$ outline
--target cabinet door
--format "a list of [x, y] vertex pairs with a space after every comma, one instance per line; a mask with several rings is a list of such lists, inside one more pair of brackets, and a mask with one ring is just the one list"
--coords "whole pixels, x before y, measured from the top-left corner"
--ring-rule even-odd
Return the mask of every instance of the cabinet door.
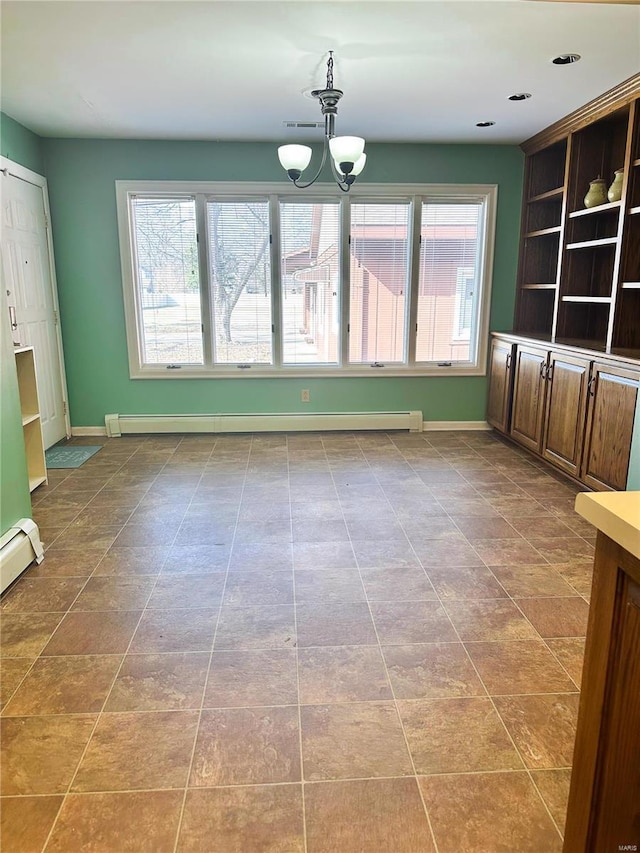
[[589, 387], [588, 414], [581, 478], [588, 486], [598, 490], [625, 490], [626, 486], [636, 403], [639, 383], [639, 373], [628, 369], [594, 362]]
[[548, 460], [571, 475], [578, 477], [582, 450], [585, 425], [587, 386], [590, 361], [559, 353], [551, 352], [547, 374], [546, 409], [542, 455]]
[[487, 422], [502, 432], [508, 432], [508, 421], [511, 386], [511, 366], [513, 345], [496, 338], [492, 342], [489, 369], [489, 389], [487, 409]]
[[608, 690], [608, 700], [604, 710], [600, 738], [604, 743], [600, 753], [600, 767], [597, 790], [597, 811], [593, 818], [592, 845], [590, 849], [597, 851], [635, 849], [640, 842], [640, 745], [640, 692], [637, 687], [640, 682], [640, 586], [625, 574], [619, 612], [619, 623], [614, 626], [614, 646]]
[[514, 385], [511, 428], [511, 437], [526, 447], [537, 452], [540, 447], [544, 409], [545, 376], [547, 367], [548, 351], [539, 348], [517, 345], [515, 354]]

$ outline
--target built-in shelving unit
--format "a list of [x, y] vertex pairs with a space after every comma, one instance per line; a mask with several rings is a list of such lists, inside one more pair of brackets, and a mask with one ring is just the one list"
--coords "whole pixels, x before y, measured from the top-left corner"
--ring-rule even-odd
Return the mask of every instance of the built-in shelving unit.
[[47, 480], [44, 447], [37, 390], [34, 351], [32, 347], [22, 347], [14, 350], [15, 355], [25, 448], [26, 453], [30, 492]]
[[[526, 155], [517, 303], [513, 329], [516, 333], [553, 343], [577, 342], [596, 352], [633, 354], [640, 360], [640, 75], [635, 76], [522, 145]], [[587, 208], [583, 202], [592, 181], [602, 177], [610, 187], [616, 171], [624, 170], [620, 199]]]

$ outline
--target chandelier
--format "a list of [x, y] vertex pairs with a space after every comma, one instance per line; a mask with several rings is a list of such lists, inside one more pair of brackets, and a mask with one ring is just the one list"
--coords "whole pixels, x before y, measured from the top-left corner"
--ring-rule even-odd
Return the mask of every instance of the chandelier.
[[348, 136], [335, 136], [335, 120], [338, 102], [343, 95], [341, 90], [334, 88], [333, 81], [333, 51], [329, 51], [326, 85], [324, 89], [312, 90], [311, 95], [320, 101], [321, 110], [324, 117], [324, 142], [322, 160], [318, 170], [311, 180], [303, 184], [298, 182], [311, 160], [312, 150], [309, 146], [294, 144], [283, 145], [278, 148], [278, 155], [280, 163], [295, 186], [302, 189], [309, 187], [318, 179], [326, 162], [328, 152], [330, 152], [332, 170], [336, 183], [343, 192], [347, 192], [365, 166], [367, 156], [364, 152], [365, 141], [362, 137]]

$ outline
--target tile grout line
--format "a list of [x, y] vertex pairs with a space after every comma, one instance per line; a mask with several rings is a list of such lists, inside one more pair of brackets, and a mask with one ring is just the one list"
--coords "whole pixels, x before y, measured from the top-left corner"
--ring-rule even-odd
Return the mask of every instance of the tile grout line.
[[291, 475], [289, 463], [289, 450], [288, 437], [285, 436], [285, 441], [287, 464], [287, 478], [289, 498], [289, 520], [291, 536], [292, 580], [293, 606], [295, 641], [296, 675], [298, 731], [300, 770], [300, 784], [302, 813], [303, 851], [307, 853], [307, 826], [303, 743], [302, 720], [302, 710], [300, 688], [300, 682], [299, 641], [297, 619], [296, 574], [293, 553], [293, 520], [291, 504]]
[[[409, 540], [409, 544], [413, 552], [415, 553], [413, 543], [404, 530], [404, 526], [402, 524], [402, 519], [399, 515], [395, 505], [390, 503], [389, 499], [386, 494], [385, 485], [393, 484], [393, 480], [388, 482], [379, 480], [376, 470], [378, 470], [375, 464], [377, 454], [376, 453], [377, 448], [375, 444], [370, 447], [367, 447], [362, 445], [356, 441], [359, 452], [365, 459], [369, 468], [373, 473], [376, 481], [380, 486], [384, 494], [385, 499], [394, 515], [398, 518], [405, 534], [405, 537]], [[508, 524], [511, 524], [508, 517], [505, 517], [500, 511], [495, 509], [484, 496], [481, 491], [483, 483], [475, 484], [465, 476], [465, 469], [457, 470], [452, 462], [452, 458], [451, 454], [455, 447], [447, 448], [442, 448], [448, 451], [448, 455], [445, 455], [440, 452], [437, 447], [434, 447], [434, 452], [438, 454], [438, 459], [445, 462], [447, 466], [458, 473], [477, 494], [477, 498], [487, 502], [488, 506], [491, 506], [499, 517], [507, 521]], [[508, 469], [503, 469], [494, 463], [491, 456], [482, 456], [482, 453], [478, 452], [481, 446], [470, 444], [465, 446], [470, 450], [475, 454], [488, 466], [487, 470], [494, 469], [504, 476], [513, 481], [513, 478], [510, 474]], [[446, 506], [442, 504], [443, 497], [446, 502], [448, 502], [449, 507], [451, 507], [452, 497], [449, 495], [444, 495], [440, 494], [440, 497], [437, 497], [438, 491], [437, 487], [435, 494], [431, 489], [427, 483], [423, 480], [420, 480], [425, 487], [428, 493], [432, 495], [435, 502], [442, 506], [446, 517], [451, 520], [458, 529], [460, 529], [455, 520], [451, 515], [451, 509], [447, 510]], [[99, 566], [110, 549], [108, 547], [104, 554], [100, 558], [97, 566], [92, 571], [91, 575], [84, 577], [84, 583], [76, 595], [73, 602], [69, 606], [66, 611], [50, 611], [53, 612], [61, 612], [65, 613], [76, 612], [71, 610], [71, 608], [86, 586], [90, 578], [94, 576], [98, 566]], [[146, 602], [142, 609], [143, 613], [156, 611], [165, 609], [170, 610], [181, 609], [179, 608], [152, 608], [148, 607], [148, 603], [152, 595], [152, 591], [157, 585], [159, 578], [162, 574], [162, 567], [156, 575], [143, 576], [146, 577], [155, 577], [155, 581], [152, 590], [150, 591]], [[546, 639], [542, 637], [533, 625], [534, 630], [536, 630], [536, 634], [542, 641], [547, 649], [553, 656], [553, 657], [558, 663], [561, 669], [565, 671], [572, 684], [575, 683], [573, 678], [569, 674], [569, 672], [558, 657], [548, 645]], [[73, 526], [75, 520], [84, 510], [88, 506], [90, 506], [93, 501], [102, 490], [108, 487], [108, 482], [114, 477], [116, 472], [114, 472], [104, 485], [100, 488], [78, 513], [74, 518], [74, 521], [70, 522], [67, 527], [62, 529], [63, 531]], [[299, 683], [299, 654], [298, 645], [296, 641], [296, 662], [297, 670], [298, 692], [299, 725], [300, 735], [301, 737], [302, 729], [300, 724], [301, 722], [301, 708], [303, 707], [300, 701]], [[333, 466], [329, 468], [329, 473], [334, 483], [334, 491], [335, 489], [335, 480], [336, 472], [338, 473], [342, 470], [339, 464], [340, 460], [339, 454], [334, 458], [334, 462]], [[163, 465], [155, 475], [154, 481], [156, 480], [162, 470], [170, 464], [170, 460], [177, 450], [184, 439], [184, 437], [181, 439], [173, 450], [171, 456], [165, 461]], [[529, 619], [519, 606], [514, 596], [506, 592], [506, 598], [501, 600], [507, 601], [509, 600], [516, 604], [516, 606], [525, 620], [531, 624]], [[388, 669], [386, 665], [386, 660], [382, 652], [382, 648], [374, 621], [374, 628], [378, 642], [376, 646], [370, 646], [377, 648], [381, 653], [388, 679], [390, 684]], [[35, 661], [39, 660], [41, 654], [38, 654], [27, 672], [23, 677], [20, 683], [12, 693], [12, 697], [15, 696], [16, 691], [18, 690], [31, 670]], [[297, 635], [297, 617], [296, 613], [297, 601], [295, 595], [295, 568], [293, 572], [294, 594], [294, 616], [296, 631], [296, 637]], [[214, 634], [214, 643], [222, 611], [222, 605], [223, 597], [221, 597], [220, 604], [218, 608], [218, 617]], [[371, 608], [371, 602], [365, 587], [364, 589], [365, 599], [368, 606], [370, 617], [373, 620]], [[484, 561], [481, 562], [493, 576], [498, 584], [502, 587], [500, 580], [495, 576], [491, 567]], [[231, 554], [229, 554], [227, 561], [227, 566], [225, 574], [225, 586], [227, 581], [230, 569]], [[356, 567], [359, 573], [360, 581], [364, 588], [364, 586], [362, 575], [362, 567], [358, 561], [356, 561]], [[150, 483], [145, 492], [144, 496], [139, 496], [137, 507], [152, 488], [152, 483]], [[556, 598], [559, 596], [519, 596], [519, 598]], [[289, 455], [288, 444], [287, 446], [287, 455], [288, 477], [290, 483], [291, 471], [289, 461]], [[553, 568], [555, 572], [554, 564], [546, 565], [552, 562], [541, 554], [542, 559], [545, 559], [545, 568]], [[133, 453], [129, 455], [128, 459], [133, 458], [140, 449], [145, 446], [142, 442]], [[212, 656], [214, 652], [214, 646], [213, 643], [209, 657], [209, 668], [207, 671], [207, 676], [211, 666]], [[534, 786], [546, 808], [546, 803], [537, 786], [532, 778]], [[206, 689], [208, 679], [205, 677], [203, 692], [203, 699], [200, 710], [202, 713], [204, 698], [204, 692]], [[112, 691], [120, 669], [120, 667], [113, 680], [112, 686], [107, 697], [107, 701]], [[471, 663], [479, 678], [486, 692], [486, 687], [476, 668], [471, 660]], [[386, 458], [382, 453], [378, 458], [380, 462], [379, 468], [383, 468], [383, 462]], [[538, 499], [535, 496], [531, 495], [527, 492], [527, 499], [539, 503]], [[569, 583], [569, 587], [576, 593], [576, 597], [583, 597], [585, 596], [580, 593]], [[542, 465], [538, 466], [532, 466], [531, 467], [536, 469], [542, 473], [545, 473]], [[188, 506], [192, 505], [195, 499], [196, 490], [194, 492], [190, 500]], [[353, 551], [353, 545], [348, 527], [347, 525], [347, 533], [349, 537], [349, 542]], [[438, 600], [443, 607], [444, 602], [434, 589], [434, 591]], [[104, 711], [104, 704], [103, 706], [103, 710], [99, 712], [98, 717], [99, 719], [104, 714], [111, 713]], [[525, 767], [524, 772], [526, 771], [531, 779], [531, 773], [536, 772]], [[130, 520], [135, 511], [135, 506], [129, 513], [128, 521]], [[126, 464], [121, 464], [117, 470], [119, 472], [126, 468]], [[552, 693], [550, 694], [513, 694], [516, 695], [555, 695]], [[123, 656], [123, 660], [129, 653], [129, 649], [131, 644], [130, 640], [129, 646]], [[467, 644], [459, 640], [459, 643], [465, 648], [468, 657], [468, 652], [466, 649]], [[566, 768], [539, 768], [542, 770], [564, 769]], [[342, 507], [342, 514], [343, 520], [346, 520], [344, 507]], [[429, 577], [426, 569], [422, 565], [422, 570], [427, 577]], [[72, 785], [77, 775], [79, 767], [79, 765], [77, 766]], [[202, 482], [204, 471], [202, 471], [200, 475], [199, 482]], [[185, 788], [185, 799], [187, 793], [188, 783], [188, 778]], [[200, 608], [182, 608], [185, 610], [197, 610]], [[515, 771], [494, 771], [497, 772], [523, 772], [520, 770]], [[182, 523], [184, 523], [185, 515], [188, 509], [185, 509], [185, 513], [182, 517]], [[196, 730], [196, 741], [194, 741], [194, 752], [197, 739], [198, 730]], [[165, 554], [163, 565], [166, 563], [167, 558], [167, 554]], [[87, 794], [98, 793], [103, 793], [101, 792], [82, 792]], [[454, 630], [459, 639], [459, 635], [454, 624]], [[346, 447], [341, 450], [346, 454], [348, 449]], [[425, 774], [428, 775], [452, 775], [450, 774]], [[395, 692], [391, 685], [392, 694], [395, 698]], [[291, 496], [289, 498], [289, 506], [291, 511]], [[502, 719], [496, 709], [494, 703], [494, 708], [500, 719]], [[236, 530], [238, 523], [238, 514], [236, 517]], [[304, 796], [304, 778], [302, 779], [303, 785], [303, 798]], [[408, 751], [413, 763], [413, 760], [410, 749]], [[212, 786], [215, 787], [236, 787], [234, 786]], [[473, 545], [464, 537], [468, 543], [473, 549]], [[401, 719], [398, 715], [404, 732], [404, 727]], [[52, 658], [57, 657], [70, 657], [68, 656], [51, 656]], [[325, 448], [325, 458], [329, 459]], [[580, 535], [571, 531], [572, 534], [579, 537]], [[464, 451], [465, 445], [463, 444], [460, 449]], [[398, 713], [397, 709], [397, 700], [393, 699], [396, 701], [396, 713]], [[89, 743], [93, 735], [93, 731], [89, 739]], [[121, 579], [121, 576], [114, 576], [114, 580], [117, 577]], [[405, 777], [389, 777], [392, 778], [407, 778]], [[50, 494], [54, 494], [55, 490], [54, 488]], [[328, 781], [342, 781], [340, 780], [325, 780]], [[210, 459], [213, 452], [213, 449], [209, 456]], [[82, 761], [84, 756], [83, 752], [83, 756], [80, 760], [80, 764]], [[301, 765], [303, 768], [302, 759], [302, 754], [301, 757]], [[93, 612], [91, 611], [77, 611], [80, 612]], [[340, 495], [338, 494], [338, 499], [340, 503]], [[412, 601], [415, 599], [407, 599], [407, 601]], [[418, 644], [427, 646], [431, 644]], [[520, 754], [520, 751], [516, 748], [517, 753]], [[490, 480], [486, 485], [491, 485]], [[525, 539], [520, 533], [520, 538]], [[29, 716], [41, 716], [39, 715], [26, 715]], [[246, 469], [245, 471], [245, 483], [246, 481]], [[37, 612], [48, 612], [46, 611], [34, 611]], [[133, 636], [135, 636], [137, 629], [134, 632]], [[61, 485], [64, 481], [63, 479], [59, 485]], [[421, 562], [419, 559], [418, 562], [421, 566]], [[287, 783], [276, 783], [279, 784], [289, 784]], [[78, 493], [83, 490], [78, 489]], [[176, 573], [176, 577], [181, 576]], [[166, 652], [166, 654], [171, 654], [171, 652]], [[192, 762], [194, 753], [192, 752]], [[349, 461], [345, 462], [348, 466]], [[394, 645], [403, 645], [401, 644], [391, 644]], [[535, 479], [530, 481], [534, 483]], [[472, 599], [476, 601], [481, 599]], [[96, 613], [101, 611], [92, 611]], [[241, 708], [246, 706], [237, 706]], [[175, 842], [178, 843], [178, 837]], [[197, 573], [188, 573], [191, 574], [199, 574]], [[491, 599], [482, 599], [485, 600], [493, 600]], [[369, 778], [377, 778], [375, 777], [366, 777]], [[560, 516], [559, 520], [563, 520]], [[68, 576], [72, 578], [76, 576]], [[224, 588], [223, 592], [222, 596], [224, 596]], [[570, 692], [574, 693], [577, 691], [572, 691]], [[406, 741], [406, 733], [405, 735], [405, 743]], [[489, 773], [493, 771], [485, 771]], [[522, 453], [517, 455], [522, 456]], [[558, 498], [559, 502], [562, 499]], [[555, 639], [562, 639], [560, 638], [552, 638]], [[183, 800], [183, 807], [184, 805], [184, 798]], [[305, 832], [306, 830], [306, 823], [305, 825]], [[479, 485], [480, 489], [476, 486]], [[290, 520], [291, 518], [291, 512], [290, 513]], [[424, 470], [428, 470], [426, 467]], [[481, 467], [479, 470], [483, 470]], [[555, 514], [553, 517], [557, 517]], [[175, 536], [174, 538], [174, 544], [175, 542]], [[88, 746], [85, 748], [85, 752]], [[417, 777], [417, 774], [413, 774]], [[63, 803], [64, 801], [64, 795], [63, 797]], [[424, 799], [423, 801], [423, 807], [424, 805]], [[304, 810], [304, 804], [303, 806], [303, 812]], [[373, 460], [373, 465], [371, 460]]]
[[[181, 807], [176, 824], [176, 835], [173, 849], [174, 853], [178, 850], [186, 805], [187, 796], [190, 789], [190, 780], [198, 742], [207, 689], [210, 675], [218, 629], [220, 622], [225, 591], [230, 569], [230, 565], [239, 521], [241, 504], [246, 482], [247, 472], [249, 465], [253, 440], [253, 436], [249, 443], [243, 481], [233, 534], [227, 560], [227, 565], [220, 598], [216, 623], [212, 638], [207, 669], [202, 688], [201, 700], [190, 759], [186, 774], [184, 790]], [[218, 442], [217, 438], [207, 460], [208, 462], [213, 455]], [[198, 483], [198, 487], [202, 482], [206, 468], [206, 462]], [[193, 495], [189, 505], [193, 504]], [[197, 494], [197, 486], [193, 494]]]
[[[531, 783], [537, 793], [539, 798], [543, 805], [551, 820], [553, 825], [556, 829], [561, 839], [564, 839], [564, 834], [560, 829], [555, 818], [550, 809], [547, 803], [534, 779], [532, 769], [528, 767], [522, 756], [521, 752], [518, 748], [509, 731], [496, 705], [495, 704], [493, 696], [489, 694], [492, 704], [496, 713], [500, 719], [513, 745], [516, 750], [522, 761]], [[553, 654], [552, 650], [549, 647], [545, 640], [540, 633], [519, 606], [514, 596], [513, 596], [505, 589], [508, 597], [517, 608], [521, 614], [532, 627], [534, 631], [538, 634], [538, 636], [547, 650], [552, 654]], [[565, 672], [571, 683], [575, 683], [564, 666], [558, 661]], [[472, 659], [470, 658], [472, 664], [484, 686], [484, 680], [483, 680]], [[539, 694], [521, 694], [524, 695], [541, 695]], [[491, 566], [486, 567], [491, 571]], [[557, 661], [557, 658], [554, 654], [553, 656]], [[546, 694], [549, 695], [558, 695], [556, 694]], [[548, 768], [538, 768], [541, 769], [550, 769]], [[465, 651], [468, 653], [465, 645]], [[508, 477], [509, 480], [513, 478]], [[540, 555], [544, 558], [544, 555]], [[490, 692], [487, 690], [488, 694]], [[551, 565], [548, 566], [551, 568]], [[486, 690], [486, 684], [485, 687]]]
[[[61, 576], [59, 579], [63, 580], [69, 578], [77, 577], [84, 578], [84, 583], [70, 604], [65, 611], [35, 611], [38, 613], [61, 613], [62, 616], [51, 635], [47, 639], [18, 684], [4, 703], [0, 712], [0, 716], [2, 716], [6, 707], [16, 694], [28, 676], [32, 671], [36, 663], [42, 657], [42, 652], [60, 626], [66, 615], [71, 612], [71, 608], [88, 583], [89, 579], [93, 576], [94, 568], [90, 574], [85, 576]], [[74, 517], [74, 520], [87, 508], [91, 501], [88, 501], [78, 512]], [[105, 488], [112, 477], [124, 467], [124, 463], [107, 481], [99, 491]], [[29, 613], [29, 611], [17, 611], [16, 616], [20, 613]], [[74, 522], [73, 521], [66, 527], [60, 532], [63, 532]], [[72, 475], [67, 475], [60, 483], [69, 478]], [[98, 566], [104, 557], [104, 554], [98, 562]], [[3, 609], [0, 615], [4, 615], [5, 611]], [[47, 580], [46, 576], [39, 579]], [[11, 588], [5, 592], [11, 592]], [[19, 581], [19, 576], [15, 581]], [[34, 505], [37, 507], [39, 502]]]
[[[385, 673], [392, 697], [397, 720], [401, 729], [406, 750], [413, 772], [413, 778], [423, 810], [435, 853], [439, 853], [439, 848], [429, 813], [419, 781], [414, 759], [410, 747], [404, 724], [398, 707], [398, 703], [388, 669], [377, 627], [372, 612], [368, 594], [360, 570], [359, 561], [356, 554], [356, 563], [360, 577], [370, 618], [378, 643], [378, 651], [382, 660]], [[347, 534], [351, 543], [348, 525]], [[374, 474], [375, 480], [379, 484], [378, 478]]]
[[[89, 747], [110, 697], [123, 665], [130, 647], [139, 627], [146, 609], [142, 608], [137, 624], [131, 635], [125, 651], [122, 655], [122, 659], [109, 688], [102, 704], [101, 710], [97, 712], [95, 722], [81, 755], [69, 784], [65, 793], [59, 810], [48, 834], [42, 849], [43, 853], [46, 849], [53, 834], [63, 808], [72, 788], [84, 759], [88, 751]], [[165, 463], [150, 484], [145, 494], [147, 493], [167, 463]], [[157, 583], [157, 577], [150, 594], [151, 595]], [[182, 442], [182, 438], [175, 447], [177, 448]]]
[[[313, 780], [307, 780], [304, 784], [310, 786], [337, 784], [348, 782], [391, 780], [405, 780], [414, 778], [414, 774], [407, 775], [355, 776], [350, 777]], [[169, 791], [184, 792], [184, 786], [163, 787], [165, 788], [153, 787], [129, 789], [109, 789], [98, 791], [91, 791], [72, 793], [76, 797], [96, 797], [109, 794], [159, 793]], [[219, 785], [199, 786], [188, 790], [205, 791], [235, 789], [251, 789], [265, 787], [277, 788], [282, 786], [294, 788], [301, 785], [300, 781], [292, 782], [276, 782], [242, 783]], [[500, 770], [472, 771], [461, 771], [437, 773], [419, 774], [419, 778], [448, 778], [458, 776], [478, 776], [511, 774], [520, 776], [527, 773], [526, 769], [502, 769]], [[24, 795], [1, 795], [0, 804], [6, 800], [20, 800], [26, 797], [40, 799], [55, 797], [64, 798], [64, 794], [38, 793]], [[561, 767], [543, 768], [531, 772], [563, 772], [571, 769], [567, 766]]]
[[[128, 716], [179, 713], [183, 711], [197, 711], [201, 707], [195, 705], [185, 708], [160, 708], [133, 711], [123, 710], [92, 712], [83, 712], [14, 714], [3, 715], [2, 720], [49, 718], [70, 718], [90, 715], [97, 713], [108, 717], [123, 713]], [[299, 704], [303, 707], [319, 707], [327, 704], [343, 706], [385, 703], [386, 699], [363, 699], [361, 700], [339, 700], [327, 702], [281, 703], [274, 703], [251, 705], [212, 705], [202, 706], [202, 710], [230, 711], [263, 708], [292, 708]], [[499, 699], [535, 696], [579, 695], [579, 691], [575, 689], [571, 691], [540, 693], [519, 693], [495, 694]], [[487, 698], [475, 696], [434, 696], [417, 698], [398, 698], [407, 704], [465, 698]], [[378, 649], [378, 645], [360, 646], [336, 646], [304, 647], [305, 652], [307, 648], [320, 650], [345, 648], [352, 649]], [[252, 649], [238, 651], [275, 651], [271, 648], [263, 650]], [[386, 644], [381, 648], [390, 649], [395, 647]], [[540, 767], [535, 769], [545, 770], [554, 768]], [[430, 645], [441, 646], [445, 644], [434, 643]], [[206, 652], [198, 652], [197, 654], [209, 654]], [[456, 642], [449, 645], [462, 645]], [[358, 603], [367, 604], [366, 600]], [[180, 652], [171, 654], [184, 654]]]
[[[33, 669], [36, 663], [40, 659], [42, 652], [46, 646], [60, 626], [60, 623], [64, 620], [64, 615], [52, 633], [31, 663], [31, 664], [14, 690], [13, 690], [8, 699], [3, 705], [2, 709], [2, 713], [4, 713], [4, 710], [12, 699], [16, 694], [29, 674]], [[49, 842], [49, 840], [52, 834], [63, 806], [66, 798], [66, 794], [63, 794], [60, 799], [60, 803], [57, 809], [52, 822], [51, 827], [43, 845], [42, 849], [44, 850]], [[84, 583], [78, 592], [76, 596], [69, 606], [65, 612], [70, 614], [71, 610], [71, 607], [87, 584], [91, 575], [86, 575]], [[78, 510], [78, 511], [69, 524], [65, 527], [61, 533], [69, 527], [88, 505], [91, 502], [89, 501], [83, 508]], [[69, 475], [63, 478], [58, 485], [59, 485], [65, 481]], [[56, 540], [62, 534], [60, 534], [53, 539], [54, 543]], [[99, 713], [96, 717], [96, 725], [99, 718]], [[34, 506], [37, 507], [40, 502], [39, 500]], [[51, 491], [53, 492], [56, 490], [57, 486]], [[118, 470], [125, 466], [121, 465]], [[95, 731], [95, 725], [92, 732]], [[91, 734], [88, 739], [91, 740]], [[106, 482], [102, 487], [106, 486]], [[82, 761], [82, 756], [79, 760]], [[78, 767], [81, 765], [78, 763]], [[48, 793], [46, 796], [50, 796]], [[107, 479], [107, 484], [109, 481]], [[101, 491], [102, 489], [98, 490]], [[84, 750], [83, 755], [84, 757]], [[77, 766], [76, 771], [77, 773]], [[74, 777], [75, 779], [75, 772]]]
[[[470, 656], [455, 624], [451, 619], [453, 629], [461, 642], [470, 661], [477, 675], [485, 689], [494, 711], [521, 762], [526, 773], [537, 794], [561, 839], [563, 839], [563, 834], [560, 830], [545, 800], [542, 796], [532, 777], [531, 769], [527, 765], [520, 750], [515, 742], [498, 709], [495, 702], [474, 662]], [[484, 565], [491, 571], [490, 566]], [[533, 629], [538, 633], [534, 626], [532, 624]]]
[[[552, 822], [561, 839], [563, 838], [563, 834], [560, 830], [545, 800], [542, 796], [538, 788], [533, 779], [531, 771], [527, 766], [523, 758], [520, 750], [517, 746], [502, 717], [495, 703], [492, 695], [491, 695], [474, 662], [471, 658], [464, 642], [463, 642], [456, 626], [450, 618], [443, 601], [439, 595], [438, 596], [439, 600], [443, 609], [450, 621], [457, 637], [461, 643], [470, 662], [476, 674], [484, 688], [494, 710], [500, 722], [523, 766], [524, 771], [526, 772], [537, 794]], [[482, 560], [483, 564], [492, 574], [490, 566], [488, 566], [484, 560]], [[514, 601], [506, 590], [505, 591], [510, 600]], [[536, 628], [532, 625], [533, 630], [538, 633]], [[522, 611], [518, 608], [523, 615]], [[526, 622], [529, 622], [528, 618]], [[499, 584], [499, 580], [497, 579]]]
[[[66, 793], [61, 796], [61, 799], [59, 807], [56, 813], [49, 832], [46, 839], [45, 840], [42, 850], [43, 850], [43, 852], [46, 847], [53, 832], [53, 830], [57, 822], [68, 793], [69, 789], [68, 789]], [[41, 656], [41, 653], [57, 630], [60, 624], [63, 620], [64, 616], [62, 618], [51, 635], [45, 643], [44, 645], [32, 663], [31, 666], [16, 689], [11, 695], [9, 702], [17, 692], [17, 690], [22, 684], [26, 678], [26, 677], [31, 671], [37, 660], [39, 660]], [[74, 779], [76, 777], [75, 776], [86, 751], [89, 741], [91, 738], [100, 715], [100, 713], [99, 712], [96, 716], [96, 722], [93, 728], [86, 745], [79, 762], [74, 773], [73, 777]], [[88, 501], [83, 508], [79, 510], [78, 514], [74, 517], [74, 519], [78, 517], [81, 513], [83, 509], [87, 507], [91, 501]], [[103, 486], [98, 492], [102, 490], [106, 486], [110, 479], [118, 472], [116, 471], [107, 481]], [[86, 576], [85, 583], [82, 587], [83, 590], [86, 585], [86, 584], [91, 576], [93, 572], [90, 575]], [[124, 464], [117, 469], [119, 472], [124, 466]], [[66, 612], [70, 612], [70, 607], [69, 607]], [[69, 787], [70, 787], [73, 781], [73, 779], [72, 780]], [[65, 477], [61, 482], [64, 482]], [[99, 562], [103, 559], [101, 558], [100, 558]], [[135, 454], [131, 454], [132, 457]], [[115, 680], [115, 676], [114, 676], [114, 682]], [[65, 530], [68, 528], [64, 528]], [[104, 704], [103, 702], [103, 706], [104, 708]], [[55, 491], [55, 488], [54, 490], [51, 491]], [[38, 505], [37, 503], [36, 506]], [[69, 526], [68, 524], [67, 527]], [[60, 537], [55, 537], [58, 538]], [[78, 595], [80, 594], [79, 592]]]

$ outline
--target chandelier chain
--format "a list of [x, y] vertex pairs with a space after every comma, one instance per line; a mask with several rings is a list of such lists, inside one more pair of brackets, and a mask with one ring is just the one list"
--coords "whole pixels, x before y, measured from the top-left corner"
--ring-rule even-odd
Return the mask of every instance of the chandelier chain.
[[334, 63], [333, 58], [333, 51], [329, 51], [329, 58], [327, 62], [327, 76], [326, 89], [333, 89], [334, 84], [333, 77], [333, 67]]

